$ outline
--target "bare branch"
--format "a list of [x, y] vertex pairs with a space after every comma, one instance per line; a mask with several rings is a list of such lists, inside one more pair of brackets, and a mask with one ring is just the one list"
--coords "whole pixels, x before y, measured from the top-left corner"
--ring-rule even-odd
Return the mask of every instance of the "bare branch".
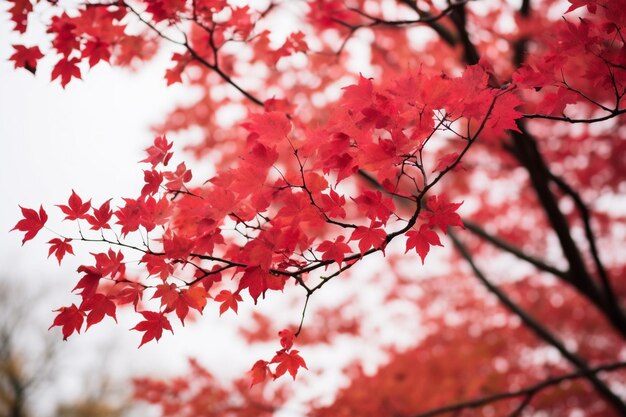
[[455, 247], [459, 253], [466, 261], [474, 273], [476, 277], [507, 309], [520, 318], [523, 323], [541, 339], [558, 350], [560, 354], [580, 371], [586, 374], [586, 377], [604, 399], [623, 415], [626, 415], [626, 404], [601, 380], [591, 371], [585, 360], [573, 352], [569, 351], [561, 341], [555, 335], [536, 320], [506, 295], [506, 293], [499, 288], [488, 279], [478, 267], [474, 261], [472, 256], [464, 244], [459, 240], [454, 231], [449, 230], [448, 233]]
[[456, 403], [437, 408], [418, 414], [412, 417], [432, 417], [451, 412], [458, 412], [465, 409], [472, 409], [479, 408], [492, 403], [522, 396], [531, 397], [548, 388], [561, 384], [562, 382], [585, 378], [591, 375], [595, 375], [601, 372], [615, 371], [621, 369], [626, 368], [626, 362], [616, 362], [591, 368], [587, 371], [578, 371], [556, 377], [549, 378], [541, 382], [518, 390], [503, 392], [471, 400]]

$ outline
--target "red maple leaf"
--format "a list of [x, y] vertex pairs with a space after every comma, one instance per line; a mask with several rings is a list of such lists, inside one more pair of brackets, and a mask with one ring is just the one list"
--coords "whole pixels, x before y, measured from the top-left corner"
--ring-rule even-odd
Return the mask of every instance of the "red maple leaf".
[[428, 222], [428, 226], [432, 227], [437, 226], [443, 232], [447, 234], [447, 228], [450, 226], [456, 226], [464, 228], [464, 226], [460, 216], [455, 211], [460, 207], [462, 203], [449, 203], [445, 197], [433, 195], [427, 199], [427, 207], [429, 211], [423, 212], [423, 216]]
[[158, 342], [162, 335], [164, 329], [174, 333], [167, 317], [162, 313], [147, 311], [142, 311], [141, 313], [145, 320], [140, 322], [130, 330], [136, 330], [144, 333], [139, 347], [143, 346], [146, 343], [154, 339]]
[[184, 321], [188, 314], [190, 308], [197, 310], [201, 315], [207, 303], [208, 294], [202, 285], [198, 285], [187, 289], [181, 290], [175, 307], [176, 314], [184, 326]]
[[110, 209], [110, 199], [105, 202], [97, 209], [93, 208], [93, 215], [88, 215], [84, 218], [92, 225], [91, 230], [109, 229], [111, 228], [108, 223], [112, 216], [112, 212]]
[[87, 298], [91, 298], [96, 292], [102, 275], [98, 269], [90, 266], [81, 265], [77, 271], [80, 272], [84, 272], [85, 274], [79, 281], [72, 291], [81, 290], [80, 294], [83, 299]]
[[30, 0], [8, 0], [12, 5], [8, 11], [11, 15], [11, 19], [15, 24], [15, 30], [21, 33], [26, 32], [27, 27], [27, 23], [29, 13], [33, 11], [33, 5]]
[[70, 220], [85, 219], [88, 217], [86, 215], [91, 207], [91, 200], [83, 203], [82, 199], [72, 189], [72, 193], [68, 200], [68, 205], [57, 205], [63, 212], [66, 216], [64, 220]]
[[74, 255], [73, 249], [69, 242], [73, 239], [67, 238], [62, 239], [58, 238], [54, 238], [48, 242], [51, 246], [49, 250], [48, 258], [54, 253], [60, 265], [62, 260], [66, 253]]
[[109, 62], [111, 55], [111, 51], [109, 43], [104, 42], [98, 38], [94, 38], [87, 41], [82, 51], [82, 58], [88, 57], [88, 60], [90, 68], [94, 66], [101, 61]]
[[256, 384], [264, 382], [269, 372], [268, 366], [268, 362], [263, 360], [258, 360], [253, 366], [249, 372], [251, 376], [251, 387]]
[[26, 47], [22, 45], [12, 45], [15, 51], [13, 55], [8, 59], [14, 62], [14, 68], [24, 68], [35, 75], [37, 66], [37, 61], [45, 56], [41, 52], [38, 46], [30, 47]]
[[275, 372], [274, 379], [278, 378], [287, 372], [291, 375], [294, 380], [300, 367], [308, 369], [304, 360], [299, 354], [299, 350], [293, 350], [287, 353], [285, 350], [278, 351], [270, 363], [276, 363], [278, 364]]
[[330, 188], [329, 194], [321, 194], [320, 208], [331, 218], [346, 218], [346, 212], [343, 207], [346, 201], [345, 197], [342, 194], [341, 196], [334, 190]]
[[223, 290], [215, 296], [214, 300], [221, 303], [220, 308], [220, 316], [229, 309], [232, 309], [236, 314], [238, 311], [238, 302], [242, 302], [242, 298], [238, 292], [233, 293], [228, 290]]
[[48, 218], [47, 214], [41, 205], [38, 213], [33, 209], [25, 208], [20, 206], [24, 218], [17, 223], [11, 231], [16, 230], [26, 232], [22, 241], [22, 246], [27, 241], [32, 240], [44, 226]]
[[143, 187], [141, 191], [141, 196], [143, 197], [154, 194], [158, 192], [159, 187], [163, 181], [163, 174], [158, 171], [154, 170], [144, 170], [144, 180], [146, 184]]
[[387, 197], [384, 197], [380, 191], [367, 191], [367, 190], [352, 200], [357, 204], [360, 211], [372, 220], [380, 220], [385, 225], [394, 210], [394, 205], [391, 199]]
[[167, 171], [163, 173], [164, 177], [168, 182], [164, 185], [170, 190], [175, 191], [181, 189], [183, 186], [183, 184], [189, 182], [192, 178], [192, 171], [187, 169], [184, 162], [177, 165], [176, 171], [172, 172]]
[[173, 142], [168, 142], [166, 137], [163, 135], [155, 138], [153, 145], [145, 149], [148, 155], [149, 156], [139, 162], [146, 162], [151, 164], [153, 168], [160, 164], [166, 167], [173, 154], [174, 153], [169, 152], [173, 145]]
[[116, 252], [112, 249], [110, 247], [107, 253], [90, 253], [95, 257], [96, 263], [96, 268], [102, 277], [109, 276], [113, 278], [124, 276], [125, 270], [125, 265], [123, 262], [124, 256], [121, 251]]
[[55, 318], [52, 325], [50, 326], [48, 330], [56, 326], [62, 326], [63, 340], [66, 340], [75, 331], [79, 334], [83, 323], [85, 315], [85, 313], [77, 308], [75, 304], [73, 304], [69, 307], [62, 307], [55, 311], [59, 313]]
[[132, 303], [136, 311], [138, 305], [142, 298], [144, 289], [146, 289], [141, 284], [128, 281], [123, 282], [117, 282], [112, 288], [109, 292], [109, 297], [114, 298], [117, 305], [130, 304]]
[[80, 62], [80, 59], [75, 57], [73, 58], [68, 58], [64, 56], [57, 63], [54, 67], [51, 74], [51, 79], [52, 81], [60, 77], [61, 79], [61, 84], [63, 88], [69, 83], [72, 78], [82, 79], [80, 69], [77, 64]]
[[350, 253], [353, 251], [348, 244], [344, 242], [345, 238], [342, 234], [336, 238], [334, 242], [327, 240], [323, 242], [318, 246], [317, 250], [322, 253], [321, 259], [324, 261], [332, 260], [340, 266], [344, 259], [346, 253]]
[[[459, 156], [459, 152], [455, 152], [444, 155], [439, 159], [435, 167], [432, 172], [443, 171], [454, 164], [457, 160]], [[460, 169], [460, 163], [454, 167], [454, 171]]]
[[431, 245], [443, 246], [436, 232], [427, 225], [423, 224], [418, 231], [413, 230], [406, 232], [407, 240], [405, 253], [414, 248], [421, 258], [423, 265], [426, 256], [428, 253]]
[[247, 288], [255, 303], [257, 302], [259, 296], [265, 293], [268, 289], [275, 290], [282, 290], [284, 286], [284, 277], [279, 277], [258, 266], [247, 267], [240, 281], [239, 286], [239, 290]]
[[107, 315], [113, 318], [117, 323], [116, 314], [116, 305], [109, 297], [102, 294], [96, 293], [91, 297], [83, 300], [80, 306], [80, 309], [85, 312], [89, 312], [87, 316], [87, 329], [92, 325], [100, 322]]
[[280, 343], [282, 347], [286, 350], [290, 350], [293, 345], [295, 335], [294, 334], [292, 330], [288, 329], [284, 329], [280, 331], [279, 330], [278, 334], [280, 338]]
[[372, 222], [371, 227], [360, 226], [355, 229], [351, 235], [350, 240], [359, 240], [359, 249], [361, 253], [364, 253], [371, 248], [377, 248], [384, 246], [387, 235], [384, 229], [380, 228], [382, 222]]

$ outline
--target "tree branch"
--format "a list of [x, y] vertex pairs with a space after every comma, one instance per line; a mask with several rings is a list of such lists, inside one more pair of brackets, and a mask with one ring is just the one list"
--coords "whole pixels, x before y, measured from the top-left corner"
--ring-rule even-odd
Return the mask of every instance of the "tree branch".
[[563, 382], [579, 379], [591, 375], [595, 375], [600, 372], [620, 370], [619, 369], [626, 368], [626, 362], [616, 362], [591, 368], [587, 371], [579, 371], [547, 379], [541, 382], [518, 390], [499, 393], [471, 400], [456, 403], [433, 409], [427, 411], [413, 416], [414, 417], [432, 417], [451, 412], [458, 412], [467, 409], [479, 408], [492, 403], [522, 396], [532, 397], [543, 390], [558, 385]]
[[531, 264], [541, 271], [547, 272], [566, 280], [569, 278], [567, 273], [556, 268], [539, 259], [525, 253], [519, 248], [500, 238], [489, 233], [477, 224], [469, 220], [465, 219], [463, 221], [465, 228], [477, 236], [490, 243], [496, 247], [505, 251]]
[[558, 350], [560, 354], [579, 370], [586, 374], [587, 379], [610, 405], [622, 415], [626, 415], [626, 404], [601, 380], [592, 372], [583, 358], [568, 350], [565, 346], [553, 333], [543, 326], [512, 300], [499, 288], [488, 279], [478, 267], [474, 261], [472, 256], [463, 243], [459, 240], [454, 231], [449, 230], [448, 233], [455, 247], [459, 253], [467, 262], [477, 278], [507, 309], [520, 318], [523, 323], [541, 339]]

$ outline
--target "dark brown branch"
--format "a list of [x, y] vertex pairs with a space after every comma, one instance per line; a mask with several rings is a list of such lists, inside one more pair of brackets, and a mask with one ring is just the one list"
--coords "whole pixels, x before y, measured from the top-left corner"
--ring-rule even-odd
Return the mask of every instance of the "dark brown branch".
[[474, 65], [478, 63], [480, 57], [478, 52], [472, 41], [470, 40], [466, 25], [466, 13], [464, 4], [460, 4], [462, 5], [453, 9], [450, 18], [457, 30], [459, 39], [463, 47], [464, 61], [469, 65]]
[[533, 397], [538, 393], [546, 389], [560, 384], [563, 382], [574, 380], [597, 374], [601, 372], [615, 371], [626, 367], [626, 362], [614, 362], [616, 363], [607, 364], [591, 368], [587, 371], [579, 371], [547, 379], [541, 382], [518, 390], [503, 392], [471, 400], [460, 402], [429, 410], [418, 414], [413, 417], [432, 417], [451, 412], [458, 412], [467, 409], [473, 409], [482, 407], [492, 403], [522, 396]]
[[[261, 106], [265, 105], [262, 101], [244, 89], [238, 84], [228, 75], [222, 71], [218, 65], [217, 60], [213, 65], [195, 51], [190, 45], [185, 37], [184, 41], [178, 41], [166, 35], [151, 22], [143, 17], [140, 13], [127, 3], [123, 2], [121, 4], [129, 10], [143, 23], [156, 33], [159, 37], [177, 45], [185, 47], [192, 57], [202, 65], [212, 70], [222, 78], [222, 80], [231, 85], [252, 102], [257, 105]], [[217, 48], [213, 47], [215, 54], [217, 54]]]
[[613, 326], [622, 336], [626, 336], [626, 315], [620, 310], [613, 307], [605, 302], [605, 297], [591, 276], [583, 259], [580, 249], [572, 237], [570, 227], [567, 219], [561, 211], [556, 198], [550, 187], [552, 180], [550, 172], [544, 159], [538, 148], [535, 138], [526, 131], [522, 123], [518, 123], [521, 132], [511, 132], [513, 143], [508, 149], [516, 158], [526, 170], [541, 207], [546, 215], [549, 223], [557, 237], [564, 256], [568, 263], [568, 275], [569, 279], [565, 280], [580, 292], [579, 293], [591, 301], [605, 316]]
[[404, 4], [416, 12], [421, 19], [423, 18], [427, 25], [437, 33], [445, 43], [451, 46], [455, 46], [457, 44], [457, 40], [453, 34], [445, 27], [438, 22], [430, 19], [432, 16], [431, 14], [422, 10], [418, 8], [415, 1], [407, 0], [400, 0], [400, 3]]
[[595, 118], [575, 119], [565, 116], [555, 116], [539, 114], [524, 114], [522, 118], [531, 119], [543, 119], [557, 121], [561, 121], [573, 124], [581, 124], [579, 123], [590, 124], [605, 121], [626, 113], [626, 109], [616, 109], [607, 115]]
[[597, 246], [595, 236], [591, 227], [591, 217], [590, 212], [579, 193], [575, 190], [562, 178], [549, 171], [550, 178], [565, 194], [572, 198], [578, 210], [584, 226], [585, 234], [596, 269], [604, 290], [608, 303], [612, 304], [619, 308], [619, 303], [615, 296], [608, 274], [601, 260]]
[[496, 247], [505, 251], [531, 264], [541, 271], [547, 272], [564, 279], [568, 279], [567, 272], [558, 269], [537, 258], [527, 254], [516, 246], [500, 238], [489, 233], [477, 224], [469, 220], [465, 219], [463, 221], [465, 228], [477, 236], [490, 243]]
[[518, 317], [524, 324], [528, 328], [542, 340], [557, 349], [562, 356], [579, 370], [586, 374], [587, 379], [609, 404], [622, 415], [626, 415], [626, 404], [601, 380], [594, 374], [590, 370], [585, 360], [573, 352], [569, 351], [565, 346], [555, 335], [536, 320], [522, 308], [509, 298], [507, 294], [489, 280], [483, 272], [478, 267], [474, 261], [472, 256], [464, 244], [459, 240], [454, 231], [450, 230], [447, 232], [453, 243], [455, 248], [466, 261], [472, 270], [477, 279], [510, 311]]

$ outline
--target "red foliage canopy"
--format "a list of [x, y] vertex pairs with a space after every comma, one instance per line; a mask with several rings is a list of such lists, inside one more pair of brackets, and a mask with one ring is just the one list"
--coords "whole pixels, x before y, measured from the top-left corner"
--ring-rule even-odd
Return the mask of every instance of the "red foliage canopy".
[[[58, 205], [67, 220], [91, 226], [49, 242], [59, 263], [75, 243], [104, 242], [117, 249], [95, 254], [95, 265], [80, 265], [79, 304], [60, 308], [52, 326], [61, 326], [64, 338], [109, 316], [115, 320], [116, 307], [133, 304], [139, 321], [133, 329], [143, 333], [141, 344], [160, 339], [175, 315], [183, 324], [190, 313], [216, 301], [220, 315], [250, 301], [259, 303], [271, 292], [302, 295], [305, 310], [288, 323], [258, 315], [259, 328], [246, 333], [253, 342], [279, 338], [280, 350], [251, 367], [252, 392], [240, 380], [229, 390], [193, 361], [190, 374], [170, 382], [137, 380], [137, 396], [161, 406], [164, 415], [257, 415], [279, 411], [291, 393], [261, 382], [287, 373], [295, 379], [303, 370], [307, 344], [332, 342], [335, 333], [365, 338], [361, 325], [367, 318], [345, 318], [349, 303], [306, 313], [312, 324], [302, 325], [309, 299], [380, 252], [385, 257], [386, 273], [367, 282], [391, 305], [418, 306], [410, 318], [422, 326], [411, 350], [388, 352], [388, 363], [372, 376], [356, 365], [349, 372], [351, 384], [340, 392], [332, 405], [310, 404], [313, 415], [427, 416], [480, 408], [485, 415], [573, 414], [578, 409], [588, 416], [626, 415], [626, 404], [616, 391], [624, 385], [623, 373], [597, 374], [626, 366], [622, 360], [626, 327], [623, 243], [626, 219], [622, 211], [625, 178], [626, 10], [618, 0], [571, 0], [569, 9], [562, 2], [523, 0], [521, 5], [464, 1], [358, 0], [263, 1], [247, 7], [224, 0], [170, 0], [78, 2], [68, 10], [53, 2], [9, 0], [16, 32], [25, 33], [33, 22], [32, 11], [47, 8], [49, 40], [35, 46], [15, 45], [11, 61], [33, 73], [44, 54], [57, 61], [50, 76], [65, 88], [101, 61], [124, 67], [149, 60], [158, 47], [174, 47], [171, 67], [163, 70], [165, 82], [190, 84], [203, 93], [194, 105], [177, 107], [157, 129], [162, 132], [146, 150], [143, 188], [134, 196], [96, 206], [72, 192], [67, 205]], [[202, 133], [201, 141], [187, 148], [196, 158], [214, 162], [216, 175], [197, 179], [171, 148], [176, 133], [193, 128]], [[47, 222], [47, 211], [24, 208], [15, 229], [25, 232], [23, 243], [33, 238]], [[130, 252], [141, 254], [140, 273], [127, 273], [121, 260]], [[237, 109], [242, 116], [231, 124], [219, 119], [228, 109]], [[129, 236], [140, 236], [144, 245], [132, 245]], [[439, 259], [427, 268], [435, 249]]]

